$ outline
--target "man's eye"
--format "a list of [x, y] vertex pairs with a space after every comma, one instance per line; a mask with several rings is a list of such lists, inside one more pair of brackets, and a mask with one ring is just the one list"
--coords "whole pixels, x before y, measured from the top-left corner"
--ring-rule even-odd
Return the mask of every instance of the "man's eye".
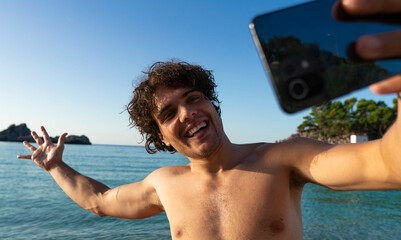
[[174, 114], [174, 112], [172, 111], [168, 112], [167, 112], [164, 117], [164, 121], [168, 120], [172, 118], [173, 118]]
[[188, 102], [193, 103], [191, 102], [195, 102], [201, 98], [200, 96], [196, 95], [192, 96], [188, 99]]

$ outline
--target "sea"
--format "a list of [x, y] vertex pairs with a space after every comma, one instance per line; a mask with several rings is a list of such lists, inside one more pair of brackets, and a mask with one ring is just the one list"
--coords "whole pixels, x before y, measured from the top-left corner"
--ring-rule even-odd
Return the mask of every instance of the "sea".
[[[92, 213], [83, 209], [67, 197], [47, 172], [39, 168], [30, 160], [15, 158], [19, 154], [29, 154], [28, 150], [20, 143], [8, 142], [0, 142], [0, 239], [129, 239], [148, 240], [171, 239], [168, 221], [166, 215], [162, 213], [147, 219], [137, 220], [120, 219], [109, 217], [100, 218]], [[375, 191], [337, 192], [315, 185], [309, 184], [305, 187], [302, 197], [304, 239], [359, 239], [364, 240], [401, 239], [401, 191]], [[66, 145], [63, 158], [65, 162], [81, 173], [102, 182], [110, 187], [115, 187], [141, 180], [157, 168], [170, 165], [188, 165], [188, 161], [183, 155], [166, 153], [148, 154], [142, 146], [88, 145]]]

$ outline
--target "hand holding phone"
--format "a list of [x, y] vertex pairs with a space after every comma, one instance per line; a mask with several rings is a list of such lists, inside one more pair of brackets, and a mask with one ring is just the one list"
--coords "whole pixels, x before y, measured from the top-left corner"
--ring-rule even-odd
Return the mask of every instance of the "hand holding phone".
[[[378, 19], [384, 22], [393, 24], [401, 21], [401, 11], [395, 12], [396, 7], [400, 8], [400, 1], [380, 0], [365, 0], [363, 5], [360, 0], [345, 0], [341, 1], [329, 0], [317, 0], [293, 7], [273, 12], [256, 17], [250, 25], [251, 31], [265, 67], [268, 72], [281, 106], [287, 113], [292, 113], [346, 94], [352, 91], [389, 77], [396, 78], [401, 68], [400, 60], [384, 61], [372, 61], [378, 59], [393, 58], [401, 55], [401, 43], [399, 26], [384, 25], [370, 22]], [[382, 37], [388, 40], [387, 44], [374, 55], [368, 47], [369, 37], [359, 37], [367, 34]], [[392, 6], [384, 7], [376, 2], [392, 2]], [[339, 20], [352, 22], [343, 22], [335, 21], [332, 14]], [[381, 32], [390, 32], [384, 36]], [[349, 53], [355, 53], [351, 58]], [[371, 1], [371, 5], [365, 3]]]
[[[355, 21], [362, 18], [365, 21], [373, 21], [399, 25], [401, 25], [401, 1], [381, 0], [382, 1], [372, 0], [365, 1], [355, 0], [351, 0], [347, 1], [338, 1], [333, 9], [333, 16], [340, 21]], [[370, 35], [366, 35], [359, 38], [355, 45], [355, 51], [361, 58], [374, 60], [377, 59], [401, 59], [401, 30], [394, 31]], [[401, 91], [401, 75], [399, 74], [389, 79], [371, 85], [371, 90], [378, 94], [392, 93]]]

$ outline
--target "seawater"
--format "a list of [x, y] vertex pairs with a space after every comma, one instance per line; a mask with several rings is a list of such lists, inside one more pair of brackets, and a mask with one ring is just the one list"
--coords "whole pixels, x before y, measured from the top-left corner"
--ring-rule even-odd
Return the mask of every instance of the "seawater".
[[[50, 174], [39, 168], [31, 160], [16, 159], [16, 155], [30, 153], [21, 143], [0, 142], [0, 239], [146, 239], [171, 239], [167, 216], [163, 213], [147, 219], [137, 220], [120, 219], [109, 217], [101, 218], [83, 209], [67, 197], [52, 179]], [[401, 239], [401, 191], [380, 191], [336, 192], [319, 186], [307, 184], [302, 197], [302, 203], [304, 234], [304, 239]], [[102, 182], [110, 187], [115, 187], [141, 180], [157, 168], [169, 165], [188, 165], [188, 160], [180, 154], [158, 153], [153, 155], [147, 154], [143, 147], [129, 146], [97, 145], [66, 145], [63, 160], [79, 172]]]

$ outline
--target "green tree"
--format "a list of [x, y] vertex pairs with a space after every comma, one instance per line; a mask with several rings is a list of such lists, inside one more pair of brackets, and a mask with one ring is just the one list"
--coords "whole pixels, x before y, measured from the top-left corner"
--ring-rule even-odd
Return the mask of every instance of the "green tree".
[[304, 121], [298, 126], [298, 132], [311, 132], [314, 138], [324, 137], [329, 138], [339, 136], [347, 136], [351, 134], [361, 135], [366, 134], [370, 140], [382, 137], [383, 135], [395, 120], [397, 111], [396, 99], [393, 100], [394, 107], [390, 108], [382, 101], [374, 102], [376, 101], [362, 99], [358, 101], [356, 98], [345, 99], [344, 102], [338, 101], [328, 102], [328, 103], [312, 107], [311, 111], [308, 116], [303, 117]]
[[369, 139], [375, 139], [380, 138], [391, 125], [394, 121], [396, 117], [396, 111], [394, 108], [390, 108], [382, 101], [375, 102], [372, 100], [368, 100], [362, 99], [357, 103], [355, 114], [356, 114], [357, 122], [355, 129], [358, 132], [364, 132], [368, 135]]

